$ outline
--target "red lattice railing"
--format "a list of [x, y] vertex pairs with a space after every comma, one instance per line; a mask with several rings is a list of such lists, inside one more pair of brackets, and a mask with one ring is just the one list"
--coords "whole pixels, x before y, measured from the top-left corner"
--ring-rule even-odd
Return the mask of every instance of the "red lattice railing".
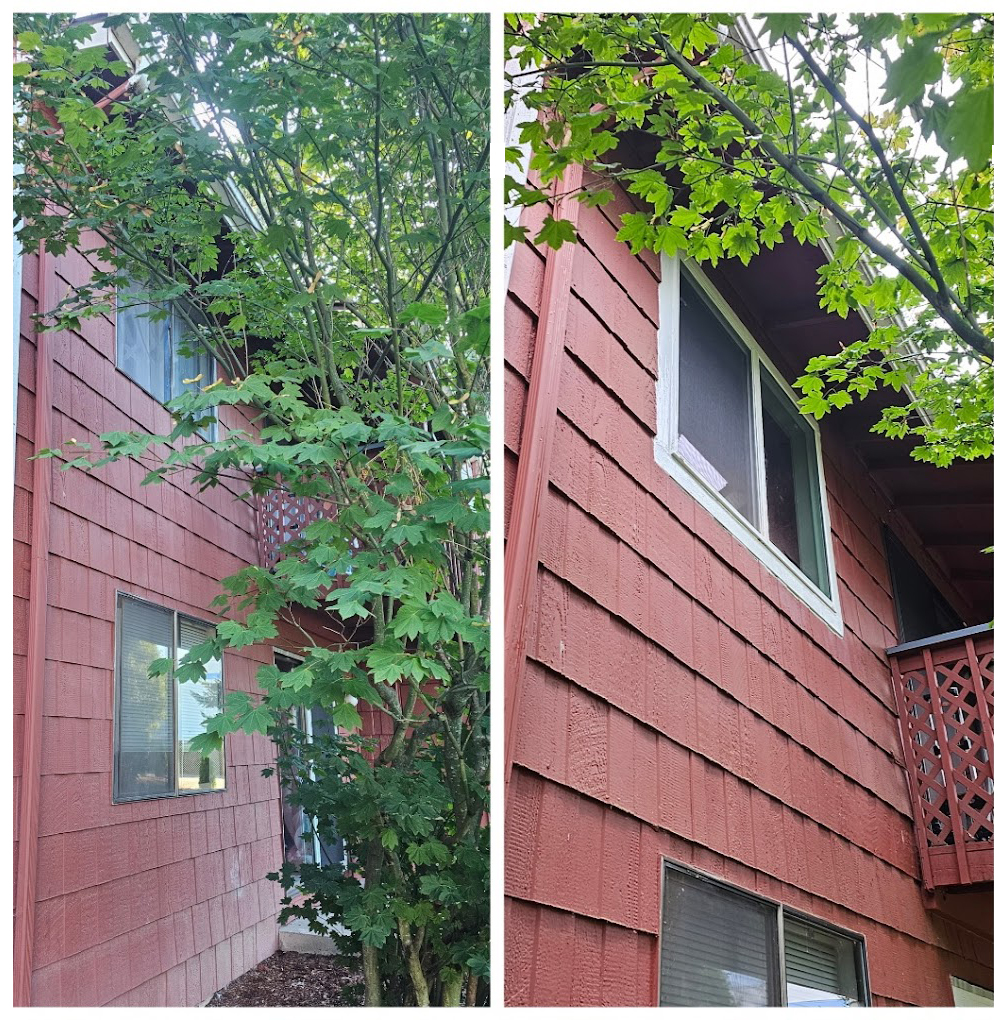
[[303, 497], [296, 497], [278, 488], [269, 491], [259, 497], [258, 517], [260, 565], [271, 571], [280, 557], [279, 550], [286, 543], [299, 537], [308, 525], [332, 512], [331, 506], [321, 501]]
[[993, 630], [980, 626], [890, 648], [889, 652], [906, 764], [909, 775], [924, 884], [928, 888], [993, 881]]

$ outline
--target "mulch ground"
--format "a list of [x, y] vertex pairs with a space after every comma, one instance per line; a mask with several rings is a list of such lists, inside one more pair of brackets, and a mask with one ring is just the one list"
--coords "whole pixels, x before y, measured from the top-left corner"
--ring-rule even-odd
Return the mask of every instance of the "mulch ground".
[[281, 1006], [358, 1006], [363, 1004], [362, 976], [333, 957], [289, 952], [277, 952], [213, 995], [207, 1005], [213, 1007]]

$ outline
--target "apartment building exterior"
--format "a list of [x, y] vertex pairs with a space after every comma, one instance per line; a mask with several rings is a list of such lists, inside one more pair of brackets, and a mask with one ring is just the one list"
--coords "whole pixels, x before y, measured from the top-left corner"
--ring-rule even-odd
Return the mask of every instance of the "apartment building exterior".
[[[266, 662], [288, 667], [308, 634], [321, 646], [353, 638], [334, 631], [332, 619], [305, 610], [270, 644], [226, 652], [201, 684], [149, 679], [146, 669], [155, 658], [179, 658], [223, 619], [210, 605], [225, 578], [247, 564], [274, 567], [281, 546], [323, 511], [318, 504], [275, 493], [249, 501], [235, 481], [200, 492], [181, 476], [143, 487], [149, 466], [127, 459], [96, 471], [62, 470], [59, 460], [32, 460], [38, 451], [120, 430], [164, 434], [172, 428], [165, 404], [196, 378], [209, 379], [218, 371], [210, 359], [186, 354], [178, 315], [152, 321], [134, 293], [120, 292], [112, 312], [82, 319], [78, 330], [38, 331], [34, 316], [51, 312], [73, 287], [91, 279], [92, 266], [81, 250], [55, 256], [43, 248], [15, 256], [15, 413], [13, 595], [15, 1005], [197, 1005], [277, 949], [280, 887], [265, 877], [287, 860], [323, 862], [341, 854], [339, 840], [320, 839], [297, 806], [285, 800], [276, 776], [261, 773], [275, 762], [275, 749], [265, 735], [227, 735], [222, 753], [204, 756], [188, 751], [188, 742], [222, 703], [227, 691], [256, 691], [256, 670]], [[135, 70], [137, 53], [125, 29], [107, 30], [98, 18], [92, 36]], [[251, 426], [244, 408], [221, 407], [213, 430]], [[300, 719], [302, 729], [331, 732], [331, 720], [318, 708]], [[362, 705], [363, 732], [381, 738], [383, 719]]]
[[[643, 252], [635, 257], [614, 235], [634, 200], [609, 180], [617, 201], [592, 209], [568, 196], [588, 181], [575, 168], [558, 184], [556, 202], [522, 211], [530, 240], [547, 212], [576, 221], [579, 239], [556, 250], [523, 242], [511, 258], [505, 315], [506, 709], [506, 1002], [511, 1005], [992, 1005], [992, 609], [992, 481], [991, 463], [959, 463], [944, 471], [911, 459], [909, 446], [869, 434], [882, 404], [873, 399], [816, 423], [801, 417], [790, 385], [811, 357], [863, 334], [865, 324], [821, 311], [815, 274], [825, 255], [790, 239], [743, 266], [734, 259], [711, 269]], [[620, 159], [647, 166], [649, 140], [640, 136]]]

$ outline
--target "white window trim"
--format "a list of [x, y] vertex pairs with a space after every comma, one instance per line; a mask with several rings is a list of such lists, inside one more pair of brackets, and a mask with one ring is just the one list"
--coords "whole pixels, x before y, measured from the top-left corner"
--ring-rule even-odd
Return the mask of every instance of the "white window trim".
[[683, 259], [662, 255], [659, 299], [657, 406], [657, 433], [654, 443], [655, 461], [783, 583], [838, 635], [845, 633], [838, 589], [822, 458], [820, 432], [816, 422], [804, 416], [812, 427], [817, 465], [829, 595], [821, 591], [768, 537], [761, 401], [760, 368], [766, 371], [798, 407], [792, 388], [761, 349], [758, 343], [699, 267], [691, 259], [684, 262], [690, 279], [709, 298], [751, 355], [756, 480], [757, 526], [749, 521], [733, 505], [711, 487], [689, 465], [678, 450], [678, 390], [680, 281]]

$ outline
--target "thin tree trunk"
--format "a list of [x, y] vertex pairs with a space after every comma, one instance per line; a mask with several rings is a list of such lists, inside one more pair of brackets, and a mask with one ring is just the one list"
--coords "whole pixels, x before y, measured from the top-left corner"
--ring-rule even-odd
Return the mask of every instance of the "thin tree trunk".
[[369, 1007], [382, 1007], [381, 980], [377, 948], [373, 946], [363, 945], [362, 950], [365, 990], [365, 1005]]
[[463, 972], [457, 972], [451, 971], [450, 976], [443, 979], [442, 1004], [445, 1007], [455, 1007], [461, 1005], [461, 995], [464, 977]]
[[414, 991], [417, 1006], [426, 1007], [430, 1006], [429, 993], [429, 986], [420, 959], [420, 947], [422, 940], [422, 927], [415, 937], [412, 933], [409, 924], [400, 919], [399, 924], [400, 938], [407, 954], [407, 964]]

